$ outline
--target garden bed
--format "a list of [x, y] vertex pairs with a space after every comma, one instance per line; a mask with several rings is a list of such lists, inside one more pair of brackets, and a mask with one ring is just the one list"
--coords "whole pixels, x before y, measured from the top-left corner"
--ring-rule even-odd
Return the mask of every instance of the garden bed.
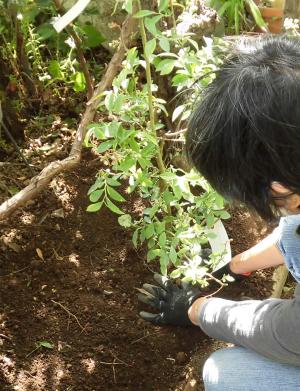
[[[220, 345], [195, 328], [157, 327], [138, 318], [138, 311], [142, 308], [136, 297], [136, 289], [143, 283], [152, 281], [151, 265], [145, 264], [144, 252], [135, 250], [130, 239], [130, 234], [119, 226], [115, 215], [104, 209], [99, 214], [89, 214], [85, 211], [88, 204], [87, 191], [93, 182], [98, 166], [91, 153], [87, 153], [81, 165], [76, 171], [59, 176], [50, 189], [22, 211], [17, 212], [7, 223], [1, 225], [3, 241], [0, 260], [0, 318], [0, 389], [4, 391], [12, 390], [29, 391], [58, 391], [147, 390], [182, 390], [192, 378], [198, 380], [194, 390], [201, 390], [201, 381], [196, 377], [202, 362], [208, 354]], [[236, 210], [227, 225], [234, 253], [244, 250], [266, 234], [266, 227], [262, 222], [254, 220], [246, 211]], [[269, 297], [271, 289], [271, 271], [258, 273], [242, 284], [228, 286], [222, 293], [223, 297], [238, 298], [245, 296], [260, 298]], [[52, 348], [42, 347], [33, 352], [37, 343], [42, 341], [50, 343]], [[132, 200], [128, 208], [138, 209], [142, 206], [140, 200]]]

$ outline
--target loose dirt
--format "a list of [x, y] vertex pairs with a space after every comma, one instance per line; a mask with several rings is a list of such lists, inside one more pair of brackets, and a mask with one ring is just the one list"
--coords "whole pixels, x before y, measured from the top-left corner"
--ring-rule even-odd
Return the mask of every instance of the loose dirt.
[[[144, 251], [136, 251], [130, 240], [130, 233], [125, 231], [118, 225], [116, 216], [104, 209], [99, 214], [89, 214], [85, 211], [88, 204], [87, 191], [93, 180], [98, 167], [91, 154], [87, 153], [80, 167], [73, 172], [59, 176], [48, 190], [1, 226], [2, 241], [0, 259], [0, 390], [39, 391], [104, 391], [113, 390], [149, 391], [182, 390], [189, 384], [192, 390], [202, 390], [201, 381], [198, 376], [204, 358], [221, 345], [206, 336], [197, 328], [156, 327], [139, 319], [138, 313], [143, 306], [137, 302], [136, 289], [144, 283], [152, 281], [151, 265], [145, 264]], [[247, 211], [241, 209], [233, 211], [231, 220], [226, 223], [234, 253], [245, 250], [266, 234], [268, 228], [261, 221], [250, 216]], [[244, 283], [229, 286], [222, 292], [222, 296], [239, 299], [244, 296], [259, 298], [269, 297], [271, 287], [271, 271], [257, 273]], [[131, 200], [130, 208], [140, 208], [140, 200]], [[33, 350], [43, 341], [52, 344]], [[198, 382], [194, 386], [193, 379]]]

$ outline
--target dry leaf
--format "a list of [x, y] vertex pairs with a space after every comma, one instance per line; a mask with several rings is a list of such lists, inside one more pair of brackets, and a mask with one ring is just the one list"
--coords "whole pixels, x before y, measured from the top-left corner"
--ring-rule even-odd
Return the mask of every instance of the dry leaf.
[[54, 210], [51, 214], [52, 217], [64, 218], [65, 217], [64, 212], [64, 211], [61, 207], [61, 209]]
[[17, 244], [13, 242], [11, 242], [8, 238], [4, 237], [3, 239], [3, 243], [9, 248], [15, 252], [18, 253], [21, 251], [21, 247]]
[[37, 248], [36, 247], [36, 252], [39, 258], [43, 260], [44, 261], [43, 253], [42, 253], [41, 249]]

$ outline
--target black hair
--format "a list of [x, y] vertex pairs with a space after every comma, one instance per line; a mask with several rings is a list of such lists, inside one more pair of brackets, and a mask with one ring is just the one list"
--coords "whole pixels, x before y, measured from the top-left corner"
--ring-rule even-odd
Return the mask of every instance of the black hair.
[[286, 36], [266, 36], [261, 38], [249, 39], [239, 43], [233, 53], [225, 62], [210, 85], [205, 89], [199, 105], [195, 109], [189, 122], [186, 143], [187, 156], [191, 162], [220, 194], [229, 199], [241, 202], [253, 208], [265, 219], [274, 218], [274, 211], [270, 194], [270, 188], [273, 181], [279, 182], [295, 193], [300, 194], [300, 41]]

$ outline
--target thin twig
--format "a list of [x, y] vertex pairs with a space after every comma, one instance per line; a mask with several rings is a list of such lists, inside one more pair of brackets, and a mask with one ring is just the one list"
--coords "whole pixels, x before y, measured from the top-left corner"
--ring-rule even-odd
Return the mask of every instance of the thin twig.
[[59, 302], [55, 301], [56, 300], [51, 299], [51, 303], [52, 302], [57, 305], [58, 305], [64, 310], [68, 313], [68, 315], [73, 317], [74, 318], [81, 329], [83, 331], [84, 331], [84, 327], [81, 325], [76, 315], [75, 315], [71, 312], [63, 305]]
[[226, 286], [228, 286], [224, 284], [218, 288], [215, 292], [204, 297], [208, 298], [214, 296]]
[[158, 332], [145, 335], [142, 337], [138, 339], [131, 342], [131, 344], [137, 343], [138, 342], [143, 339], [148, 337], [151, 336], [155, 335], [160, 334], [159, 330]]
[[[115, 367], [113, 364], [112, 368], [113, 372], [114, 381], [115, 385], [117, 383], [116, 380], [116, 376]], [[114, 361], [114, 362], [116, 365], [117, 363], [115, 363], [115, 360]]]
[[159, 141], [160, 140], [171, 142], [179, 142], [183, 143], [186, 141], [183, 139], [176, 139], [170, 138], [158, 137]]
[[[28, 165], [25, 162], [0, 162], [0, 167], [5, 166], [13, 165], [13, 166]], [[31, 164], [29, 164], [30, 168], [31, 167], [39, 168], [40, 166], [35, 165]]]
[[31, 266], [27, 266], [25, 267], [24, 267], [15, 271], [12, 272], [5, 275], [0, 275], [0, 279], [2, 277], [6, 277], [16, 274], [25, 270], [29, 268]]
[[4, 334], [0, 333], [0, 338], [7, 340], [11, 342], [12, 340], [12, 338]]
[[117, 365], [126, 365], [126, 364], [115, 362], [115, 359], [114, 362], [105, 362], [99, 361], [100, 364], [107, 365], [114, 365], [112, 366]]
[[111, 350], [109, 351], [112, 356], [113, 356], [115, 360], [117, 360], [121, 363], [127, 366], [131, 366], [125, 362], [117, 357]]
[[209, 277], [213, 280], [215, 281], [220, 285], [222, 286], [220, 287], [224, 287], [228, 285], [226, 284], [225, 284], [220, 280], [215, 277], [210, 273], [206, 273], [208, 277]]
[[187, 129], [181, 129], [181, 130], [174, 132], [170, 133], [172, 132], [168, 132], [164, 134], [164, 137], [168, 138], [172, 138], [181, 134], [186, 133]]

